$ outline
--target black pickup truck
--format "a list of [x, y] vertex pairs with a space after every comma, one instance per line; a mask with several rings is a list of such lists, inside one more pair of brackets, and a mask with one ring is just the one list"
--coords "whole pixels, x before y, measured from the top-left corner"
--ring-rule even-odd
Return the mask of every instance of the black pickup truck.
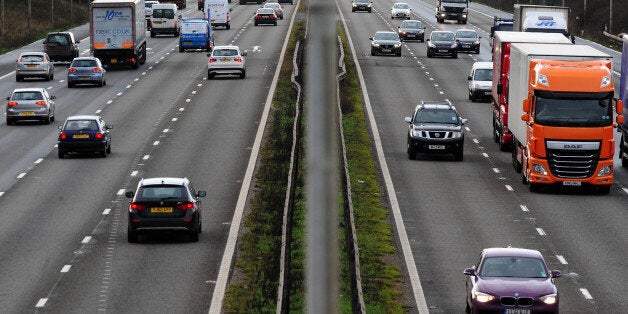
[[79, 49], [78, 45], [79, 41], [75, 39], [73, 33], [69, 32], [57, 32], [53, 33], [49, 33], [44, 40], [43, 44], [44, 46], [44, 50], [49, 56], [52, 61], [66, 61], [70, 62], [75, 58], [79, 56]]

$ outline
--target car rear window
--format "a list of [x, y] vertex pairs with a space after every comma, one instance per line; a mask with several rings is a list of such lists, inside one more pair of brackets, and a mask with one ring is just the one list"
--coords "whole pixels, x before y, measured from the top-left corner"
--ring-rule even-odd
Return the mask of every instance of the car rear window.
[[47, 42], [52, 43], [56, 43], [60, 45], [68, 45], [69, 43], [68, 37], [67, 35], [57, 34], [55, 35], [49, 35], [47, 41]]
[[21, 57], [21, 61], [24, 62], [43, 62], [44, 58], [42, 55], [22, 55]]
[[153, 12], [153, 17], [156, 18], [162, 18], [173, 19], [174, 17], [174, 10], [172, 9], [154, 9]]
[[96, 61], [94, 60], [74, 60], [71, 65], [71, 67], [97, 67], [98, 65]]
[[94, 120], [68, 120], [64, 128], [64, 130], [70, 131], [89, 130], [94, 131], [98, 131], [98, 126], [96, 121]]
[[162, 200], [169, 199], [187, 199], [187, 196], [185, 192], [185, 188], [182, 186], [169, 186], [160, 185], [156, 186], [144, 186], [140, 187], [136, 198], [143, 200], [158, 199]]
[[234, 56], [238, 55], [238, 51], [234, 49], [215, 49], [213, 52], [214, 56]]
[[11, 100], [44, 100], [43, 96], [41, 92], [14, 92], [12, 96]]
[[272, 14], [274, 13], [274, 9], [270, 8], [261, 8], [257, 10], [257, 13], [260, 14]]

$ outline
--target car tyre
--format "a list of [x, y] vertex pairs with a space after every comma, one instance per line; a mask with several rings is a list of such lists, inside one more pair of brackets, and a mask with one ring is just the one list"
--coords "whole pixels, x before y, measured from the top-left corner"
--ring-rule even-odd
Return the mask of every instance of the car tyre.
[[9, 126], [14, 124], [14, 121], [10, 120], [11, 119], [6, 119], [6, 124], [9, 125]]
[[60, 159], [64, 159], [66, 153], [63, 151], [59, 149], [58, 152], [58, 158]]
[[111, 152], [111, 145], [110, 143], [107, 147], [105, 152], [107, 153], [105, 154], [111, 154], [112, 150]]
[[184, 49], [181, 45], [180, 43], [179, 48], [179, 52], [182, 53], [184, 52]]
[[452, 58], [457, 59], [458, 57], [457, 52], [455, 52], [452, 54]]
[[16, 75], [16, 82], [20, 82], [24, 79], [22, 77]]
[[226, 26], [226, 30], [230, 30], [230, 24], [227, 24]]
[[277, 22], [276, 21], [272, 24], [275, 26], [277, 26]]
[[407, 152], [409, 160], [416, 160], [417, 158], [417, 153], [416, 149], [412, 148], [411, 144], [409, 143], [407, 143]]
[[44, 124], [49, 125], [51, 122], [51, 116], [49, 115], [42, 121], [43, 123]]
[[432, 58], [433, 57], [431, 53], [428, 52], [427, 55], [428, 58]]
[[212, 74], [212, 73], [208, 71], [208, 74], [207, 79], [210, 80], [214, 78], [214, 74]]
[[240, 79], [244, 79], [246, 76], [246, 71], [242, 71], [242, 73], [240, 75]]
[[70, 82], [68, 82], [67, 85], [68, 88], [73, 88], [74, 86], [74, 84]]
[[398, 57], [401, 57], [403, 55], [401, 54], [403, 53], [400, 52], [396, 53], [397, 58]]
[[107, 84], [106, 80], [104, 79], [103, 78], [102, 85], [104, 86], [108, 85]]
[[199, 232], [196, 230], [191, 230], [188, 235], [190, 243], [191, 242], [198, 242], [199, 240]]
[[463, 161], [464, 156], [463, 151], [463, 149], [460, 149], [459, 151], [454, 154], [454, 159], [457, 161]]
[[106, 147], [104, 148], [100, 151], [100, 154], [102, 158], [106, 158], [107, 156], [107, 149]]
[[439, 23], [443, 23], [444, 21], [444, 19], [437, 19], [438, 24]]
[[133, 231], [129, 229], [128, 228], [127, 235], [127, 239], [129, 243], [137, 243], [139, 239], [139, 235], [138, 235], [137, 231]]
[[150, 35], [151, 38], [153, 38], [157, 35], [156, 34], [155, 32], [151, 30]]
[[609, 194], [611, 186], [609, 185], [605, 185], [603, 186], [599, 186], [597, 189], [599, 194]]
[[258, 23], [256, 22], [255, 21], [254, 26], [258, 26]]

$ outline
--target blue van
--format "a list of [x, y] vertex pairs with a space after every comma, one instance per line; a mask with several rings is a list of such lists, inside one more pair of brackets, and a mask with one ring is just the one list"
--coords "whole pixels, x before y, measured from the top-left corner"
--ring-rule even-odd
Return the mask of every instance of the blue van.
[[179, 52], [183, 52], [187, 49], [204, 49], [209, 52], [213, 49], [214, 41], [212, 36], [210, 23], [206, 19], [200, 18], [193, 18], [191, 19], [186, 19], [182, 21], [179, 42]]

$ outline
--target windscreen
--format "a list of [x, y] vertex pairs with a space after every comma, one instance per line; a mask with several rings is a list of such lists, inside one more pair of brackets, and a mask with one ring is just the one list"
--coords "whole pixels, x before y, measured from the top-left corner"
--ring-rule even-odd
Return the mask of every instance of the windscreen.
[[[607, 126], [612, 125], [612, 93], [601, 93], [605, 97], [596, 97], [599, 93], [560, 93], [560, 95], [550, 94], [536, 97], [536, 103], [534, 111], [534, 119], [536, 124], [551, 126], [569, 126], [590, 127]], [[559, 96], [555, 98], [546, 97], [548, 96]]]
[[384, 32], [376, 33], [376, 34], [374, 38], [376, 40], [388, 40], [395, 41], [400, 39], [396, 33], [386, 32]]
[[414, 122], [416, 124], [428, 123], [451, 124], [457, 124], [458, 121], [457, 116], [454, 111], [450, 110], [441, 110], [424, 109], [417, 111]]
[[477, 81], [492, 81], [492, 69], [476, 69], [474, 75], [474, 80]]
[[401, 27], [413, 29], [418, 29], [422, 28], [422, 24], [419, 22], [411, 22], [405, 21], [403, 22]]
[[480, 269], [479, 276], [486, 277], [506, 277], [529, 278], [547, 278], [548, 274], [547, 270], [542, 260], [536, 258], [518, 257], [491, 257], [485, 259]]
[[431, 36], [433, 41], [453, 41], [454, 39], [454, 35], [453, 33], [445, 32], [440, 32], [436, 33], [436, 32], [431, 34], [433, 35]]

